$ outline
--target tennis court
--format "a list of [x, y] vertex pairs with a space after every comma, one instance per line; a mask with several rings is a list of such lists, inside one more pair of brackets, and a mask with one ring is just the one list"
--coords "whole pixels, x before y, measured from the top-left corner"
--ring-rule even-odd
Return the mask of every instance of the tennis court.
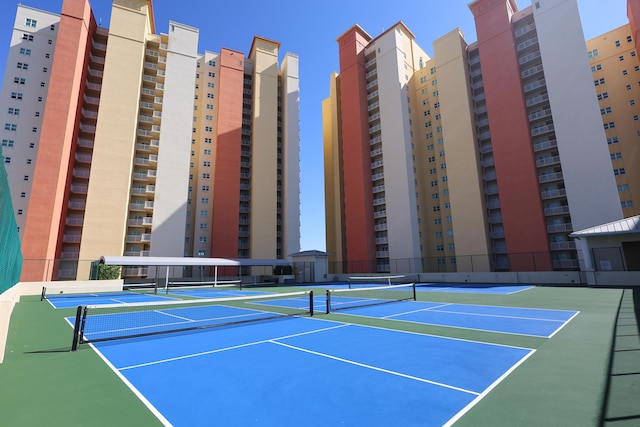
[[[615, 305], [616, 295], [608, 291], [542, 288], [511, 295], [434, 294], [418, 293], [418, 301], [404, 300], [414, 292], [373, 289], [367, 305], [361, 289], [331, 293], [330, 302], [338, 307], [346, 298], [357, 297], [360, 306], [325, 313], [326, 295], [314, 288], [313, 304], [307, 291], [299, 292], [300, 286], [279, 289], [259, 288], [246, 301], [235, 298], [198, 298], [166, 300], [155, 297], [149, 302], [95, 304], [96, 297], [87, 298], [91, 307], [83, 333], [88, 343], [79, 345], [79, 351], [68, 353], [74, 322], [71, 308], [54, 310], [52, 305], [31, 299], [22, 300], [15, 321], [24, 322], [25, 316], [41, 319], [30, 336], [8, 345], [5, 368], [30, 367], [29, 382], [15, 381], [10, 400], [23, 398], [45, 408], [58, 422], [67, 419], [99, 425], [240, 425], [501, 425], [515, 425], [520, 418], [556, 420], [570, 409], [581, 426], [597, 412], [597, 387], [589, 387], [607, 366], [603, 361], [612, 316], [608, 308]], [[4, 417], [16, 425], [34, 425], [38, 414], [9, 405]], [[532, 334], [522, 327], [502, 332], [498, 327], [474, 328], [486, 317], [499, 324], [518, 324], [520, 320], [538, 323]], [[448, 316], [446, 322], [411, 318], [413, 313]], [[64, 373], [81, 367], [83, 374], [69, 381]], [[575, 402], [568, 398], [567, 388], [581, 390]], [[28, 384], [48, 378], [52, 383], [34, 388]], [[67, 410], [81, 405], [83, 416]], [[64, 328], [57, 327], [61, 315], [66, 319]], [[378, 304], [383, 295], [394, 303]], [[469, 329], [460, 318], [475, 323]], [[134, 314], [143, 311], [151, 316]], [[4, 370], [10, 378], [12, 370]]]
[[442, 292], [465, 293], [490, 294], [501, 295], [510, 295], [532, 289], [535, 287], [531, 285], [501, 284], [478, 284], [462, 283], [458, 284], [450, 283], [446, 284], [428, 283], [421, 283], [417, 290], [427, 292]]
[[99, 305], [124, 304], [150, 302], [162, 300], [174, 300], [170, 297], [161, 295], [146, 294], [134, 292], [124, 291], [123, 292], [101, 293], [90, 293], [49, 295], [45, 298], [55, 309], [68, 308], [74, 308], [80, 305]]
[[458, 417], [493, 388], [512, 370], [533, 353], [529, 349], [438, 337], [308, 318], [291, 318], [194, 333], [164, 335], [153, 339], [115, 341], [95, 344], [95, 349], [163, 421], [176, 426], [215, 425], [408, 425], [433, 426], [444, 425]]

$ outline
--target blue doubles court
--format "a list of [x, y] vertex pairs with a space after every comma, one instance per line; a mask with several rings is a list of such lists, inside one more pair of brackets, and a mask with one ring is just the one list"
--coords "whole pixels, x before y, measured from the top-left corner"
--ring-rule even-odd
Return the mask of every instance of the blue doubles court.
[[94, 344], [100, 355], [162, 421], [175, 426], [214, 425], [238, 426], [251, 425], [371, 425], [436, 426], [445, 425], [460, 417], [514, 369], [533, 353], [531, 349], [504, 346], [389, 330], [316, 319], [295, 317], [281, 320], [181, 334], [162, 335], [151, 339], [126, 340]]
[[[533, 353], [534, 349], [428, 335], [329, 320], [320, 313], [327, 300], [322, 296], [310, 297], [309, 291], [284, 294], [268, 293], [237, 298], [161, 302], [150, 295], [154, 303], [95, 305], [84, 308], [94, 313], [85, 316], [75, 329], [98, 353], [113, 370], [165, 425], [185, 426], [206, 425], [284, 425], [372, 425], [433, 426], [452, 425]], [[567, 311], [410, 301], [396, 301], [392, 304], [370, 305], [350, 308], [345, 314], [375, 318], [544, 337], [551, 337], [578, 313]], [[333, 295], [330, 302], [337, 307], [352, 305], [355, 298], [361, 303], [364, 297]], [[67, 319], [73, 327], [80, 316]], [[368, 302], [377, 303], [373, 296]]]

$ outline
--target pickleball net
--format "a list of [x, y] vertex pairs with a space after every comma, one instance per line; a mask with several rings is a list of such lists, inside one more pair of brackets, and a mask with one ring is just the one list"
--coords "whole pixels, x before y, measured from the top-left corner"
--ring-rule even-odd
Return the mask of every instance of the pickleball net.
[[155, 335], [226, 326], [293, 316], [313, 316], [313, 290], [300, 292], [278, 293], [237, 297], [142, 303], [95, 305], [82, 305], [77, 307], [74, 325], [72, 351], [77, 350], [80, 344], [150, 336]]
[[326, 314], [344, 309], [345, 310], [411, 300], [416, 301], [416, 288], [415, 283], [408, 283], [362, 288], [338, 289], [328, 289], [326, 292]]
[[405, 284], [415, 282], [419, 282], [419, 275], [387, 275], [383, 276], [379, 275], [372, 275], [370, 276], [350, 276], [348, 279], [348, 287], [351, 288], [362, 287], [385, 286]]

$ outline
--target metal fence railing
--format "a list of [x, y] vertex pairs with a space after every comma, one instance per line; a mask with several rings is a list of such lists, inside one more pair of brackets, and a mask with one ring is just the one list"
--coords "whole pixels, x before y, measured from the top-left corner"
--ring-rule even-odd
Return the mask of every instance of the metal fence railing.
[[387, 262], [381, 263], [377, 260], [329, 262], [329, 274], [376, 273], [391, 273], [395, 272], [412, 273], [438, 273], [508, 271], [579, 271], [579, 263], [577, 258], [555, 258], [552, 252], [528, 252], [522, 253], [487, 254], [478, 255], [391, 259]]

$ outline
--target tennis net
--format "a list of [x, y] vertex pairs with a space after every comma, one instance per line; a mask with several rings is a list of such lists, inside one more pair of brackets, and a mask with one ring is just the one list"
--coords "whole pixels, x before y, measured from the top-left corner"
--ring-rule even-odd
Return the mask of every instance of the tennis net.
[[291, 316], [313, 316], [313, 291], [279, 293], [238, 297], [145, 303], [97, 305], [82, 305], [77, 307], [74, 325], [72, 351], [77, 350], [80, 344], [139, 337], [232, 325]]
[[343, 310], [389, 303], [410, 300], [416, 300], [416, 290], [415, 283], [401, 284], [363, 288], [341, 289], [328, 289], [326, 292], [326, 313]]
[[242, 290], [243, 285], [241, 280], [215, 280], [211, 281], [176, 281], [168, 282], [165, 292], [167, 295], [176, 289], [185, 290], [190, 290], [208, 288], [229, 288]]
[[351, 288], [361, 287], [386, 286], [419, 282], [419, 275], [388, 275], [386, 276], [352, 276], [348, 278], [348, 287]]

